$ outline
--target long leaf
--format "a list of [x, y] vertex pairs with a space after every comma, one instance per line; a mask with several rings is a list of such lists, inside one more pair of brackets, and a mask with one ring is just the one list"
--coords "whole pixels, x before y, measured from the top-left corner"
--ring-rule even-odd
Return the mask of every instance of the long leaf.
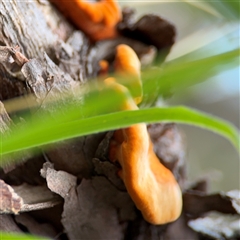
[[[30, 122], [27, 119], [27, 128], [19, 129], [13, 129], [12, 140], [5, 145], [3, 143], [3, 148], [0, 153], [6, 152], [20, 151], [21, 148], [26, 149], [30, 148], [38, 144], [43, 145], [50, 142], [64, 139], [64, 134], [60, 138], [56, 138], [52, 140], [50, 134], [55, 127], [60, 123], [61, 123], [88, 116], [94, 116], [110, 112], [115, 108], [120, 109], [117, 106], [121, 105], [121, 102], [128, 98], [128, 93], [123, 96], [115, 91], [109, 92], [109, 89], [102, 89], [100, 94], [90, 85], [89, 87], [92, 92], [86, 99], [85, 104], [78, 109], [71, 106], [66, 105], [62, 112], [59, 113], [58, 111], [54, 113], [54, 121], [50, 118], [45, 118], [44, 114], [36, 117], [33, 117]], [[147, 70], [143, 74], [144, 96], [144, 101], [152, 103], [154, 99], [160, 95], [165, 94], [172, 89], [178, 90], [204, 80], [212, 74], [214, 74], [216, 66], [226, 67], [226, 63], [230, 67], [238, 65], [238, 57], [239, 49], [230, 52], [191, 62], [179, 63], [179, 62], [166, 65], [162, 70], [156, 69]], [[46, 132], [47, 136], [43, 137], [42, 132], [43, 129], [42, 124], [49, 128]], [[9, 146], [10, 142], [14, 143], [14, 141], [19, 142], [14, 146], [15, 145]], [[22, 147], [17, 144], [20, 142], [25, 143]], [[96, 129], [92, 132], [102, 131], [102, 129]], [[83, 133], [80, 135], [88, 134], [87, 132]], [[105, 115], [106, 119], [109, 115]], [[148, 118], [144, 121], [148, 122]]]
[[214, 16], [220, 18], [218, 17], [222, 17], [222, 15], [213, 7], [208, 3], [206, 2], [201, 1], [197, 1], [181, 0], [184, 2], [189, 4], [206, 12]]
[[24, 234], [12, 233], [0, 232], [0, 240], [47, 240], [48, 238], [33, 236], [34, 235]]
[[150, 104], [160, 96], [168, 96], [169, 93], [182, 90], [188, 87], [207, 80], [211, 77], [222, 71], [239, 66], [239, 49], [235, 49], [235, 50], [202, 59], [197, 60], [188, 62], [181, 63], [181, 60], [170, 62], [166, 65], [161, 68], [162, 69], [157, 68], [146, 71], [142, 73], [144, 96], [143, 102]]
[[222, 0], [218, 0], [214, 1], [208, 1], [211, 6], [213, 7], [227, 19], [230, 20], [235, 20], [235, 21], [240, 19], [240, 2], [237, 0], [228, 0], [230, 1]]
[[[223, 23], [219, 23], [210, 25], [195, 31], [176, 42], [171, 49], [171, 51], [168, 55], [165, 61], [167, 62], [180, 58], [195, 54], [196, 51], [201, 51], [200, 53], [206, 54], [206, 52], [209, 56], [209, 50], [207, 51], [205, 50], [208, 45], [213, 43], [213, 42], [217, 44], [224, 39], [230, 39], [229, 35], [235, 33], [237, 33], [239, 29], [239, 23], [233, 22], [228, 22], [224, 24]], [[213, 49], [213, 52], [218, 51], [218, 52], [224, 50], [222, 49], [218, 49], [217, 47]], [[238, 39], [236, 39], [236, 44], [238, 41]]]
[[219, 17], [223, 17], [227, 20], [239, 20], [240, 16], [240, 4], [238, 0], [220, 0], [210, 1], [208, 0], [196, 1], [182, 0], [182, 1], [192, 5], [206, 12], [219, 18]]
[[188, 124], [210, 130], [223, 136], [230, 140], [235, 147], [238, 148], [239, 141], [238, 132], [231, 124], [198, 111], [183, 107], [171, 107], [169, 108], [154, 108], [132, 111], [124, 111], [93, 117], [83, 119], [62, 124], [51, 126], [47, 124], [43, 124], [40, 126], [28, 125], [24, 128], [13, 133], [10, 138], [3, 139], [1, 151], [3, 155], [12, 152], [52, 143], [63, 140], [86, 135], [106, 131], [127, 127], [133, 124], [144, 122], [148, 123], [161, 122], [176, 122], [186, 124]]

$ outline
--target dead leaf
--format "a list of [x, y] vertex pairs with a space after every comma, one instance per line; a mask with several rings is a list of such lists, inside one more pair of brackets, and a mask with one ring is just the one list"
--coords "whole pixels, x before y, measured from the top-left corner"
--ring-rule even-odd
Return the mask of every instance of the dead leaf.
[[57, 171], [53, 168], [53, 164], [52, 164], [48, 162], [44, 164], [42, 169], [41, 170], [41, 175], [45, 178], [46, 178], [48, 188], [53, 192], [57, 193], [58, 194], [62, 197], [65, 198], [68, 194], [71, 189], [76, 187], [77, 178], [74, 176], [66, 172], [62, 171]]
[[239, 237], [240, 237], [240, 216], [236, 215], [224, 214], [216, 212], [212, 212], [203, 218], [197, 218], [199, 219], [189, 221], [188, 224], [192, 229], [203, 234], [214, 238], [215, 239], [233, 239]]
[[7, 184], [2, 180], [0, 180], [0, 195], [1, 193], [0, 200], [0, 213], [5, 213], [18, 214], [22, 208], [23, 206], [23, 200], [14, 190], [11, 186]]
[[77, 188], [77, 192], [72, 188], [68, 196], [65, 197], [64, 211], [62, 216], [62, 220], [65, 230], [69, 237], [69, 239], [85, 239], [83, 240], [92, 239], [123, 239], [123, 228], [122, 221], [133, 220], [135, 217], [135, 208], [133, 203], [127, 193], [117, 190], [105, 177], [94, 177], [90, 180], [83, 179], [81, 183]]
[[92, 172], [93, 168], [91, 160], [87, 159], [84, 152], [83, 148], [86, 146], [85, 143], [85, 137], [81, 137], [83, 138], [78, 138], [73, 141], [63, 141], [59, 144], [53, 146], [53, 147], [46, 151], [46, 155], [50, 162], [54, 163], [54, 169], [58, 171], [59, 170], [61, 170], [80, 177], [80, 178], [85, 177], [90, 177]]
[[55, 170], [62, 170], [69, 173], [74, 175], [80, 178], [90, 178], [93, 172], [93, 168], [92, 159], [94, 157], [97, 147], [104, 137], [106, 133], [98, 133], [100, 134], [95, 134], [84, 137], [79, 138], [75, 138], [74, 141], [63, 141], [59, 144], [46, 152], [46, 156], [48, 157], [49, 161], [53, 163]]
[[23, 199], [23, 204], [20, 211], [23, 212], [33, 211], [36, 210], [50, 208], [61, 203], [62, 202], [60, 197], [49, 190], [46, 185], [32, 186], [28, 184], [25, 183], [21, 185], [13, 187], [14, 191]]
[[31, 211], [53, 207], [61, 202], [60, 198], [52, 193], [45, 185], [39, 186], [32, 186], [27, 184], [23, 184], [19, 186], [15, 186], [13, 187], [7, 184], [2, 180], [0, 180], [0, 191], [1, 195], [0, 200], [0, 213], [6, 213], [17, 214], [21, 212]]
[[224, 195], [228, 197], [229, 197], [232, 203], [232, 205], [238, 214], [240, 214], [240, 190], [233, 190], [228, 192]]

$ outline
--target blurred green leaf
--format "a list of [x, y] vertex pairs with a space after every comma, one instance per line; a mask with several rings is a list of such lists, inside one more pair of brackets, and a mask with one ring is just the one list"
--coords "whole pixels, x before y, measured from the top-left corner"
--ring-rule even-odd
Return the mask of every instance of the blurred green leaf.
[[192, 5], [214, 16], [224, 18], [228, 20], [239, 20], [240, 14], [240, 2], [237, 0], [220, 0], [210, 1], [208, 0], [196, 1], [182, 0], [182, 1]]
[[218, 73], [223, 71], [229, 69], [239, 66], [239, 49], [235, 49], [226, 53], [216, 55], [198, 60], [192, 61], [181, 61], [181, 58], [170, 62], [161, 68], [157, 68], [146, 71], [142, 73], [144, 98], [143, 102], [151, 103], [152, 101], [156, 100], [158, 96], [167, 96], [173, 92], [181, 90], [196, 84], [207, 80]]
[[232, 125], [224, 121], [194, 110], [183, 107], [172, 107], [168, 108], [154, 108], [132, 111], [124, 111], [102, 115], [54, 125], [45, 124], [37, 125], [27, 125], [18, 131], [17, 130], [9, 137], [2, 140], [1, 154], [5, 154], [17, 151], [47, 144], [63, 140], [86, 135], [106, 131], [127, 127], [133, 124], [144, 122], [148, 123], [161, 122], [176, 122], [201, 127], [217, 133], [227, 138], [233, 143], [235, 147], [238, 147], [238, 132]]
[[0, 240], [47, 240], [48, 238], [39, 237], [31, 235], [25, 234], [9, 233], [4, 232], [0, 232]]
[[[95, 83], [90, 82], [88, 87], [89, 91], [83, 91], [79, 93], [83, 98], [83, 102], [75, 102], [71, 99], [67, 99], [48, 104], [58, 106], [53, 115], [40, 109], [39, 113], [37, 112], [31, 117], [23, 116], [27, 123], [12, 128], [12, 134], [7, 138], [2, 136], [1, 154], [5, 154], [44, 145], [58, 141], [71, 138], [114, 129], [128, 126], [135, 123], [142, 122], [154, 122], [169, 121], [190, 124], [206, 128], [216, 132], [228, 138], [235, 146], [237, 145], [236, 134], [232, 127], [221, 121], [208, 116], [204, 119], [203, 115], [195, 115], [194, 111], [189, 110], [188, 114], [182, 107], [181, 110], [173, 108], [159, 109], [154, 108], [130, 112], [120, 112], [109, 114], [107, 113], [118, 111], [121, 107], [122, 103], [131, 97], [128, 91], [124, 92], [100, 84], [97, 88]], [[142, 75], [144, 94], [144, 102], [150, 105], [161, 95], [168, 95], [173, 91], [177, 91], [205, 80], [211, 76], [225, 69], [238, 65], [239, 48], [233, 51], [194, 61], [185, 62], [177, 61], [172, 61], [160, 68], [154, 68], [144, 71]], [[119, 79], [121, 85], [125, 81], [131, 81], [131, 79]], [[193, 121], [189, 121], [192, 117]]]
[[[219, 54], [223, 51], [227, 52], [228, 51], [232, 50], [237, 47], [229, 48], [231, 46], [238, 46], [239, 36], [237, 39], [239, 28], [239, 22], [230, 22], [224, 23], [218, 22], [197, 30], [186, 36], [175, 43], [171, 49], [171, 51], [166, 58], [166, 62], [174, 60], [190, 60], [203, 58], [203, 56], [211, 56], [215, 54]], [[237, 38], [234, 43], [228, 44], [229, 39], [231, 39], [235, 33]], [[229, 46], [223, 45], [221, 47], [221, 44], [224, 39]], [[209, 46], [214, 43], [214, 47], [209, 51]]]
[[200, 9], [208, 13], [217, 17], [222, 17], [222, 15], [213, 7], [207, 2], [201, 1], [194, 1], [186, 0], [182, 0], [182, 1], [194, 6], [195, 7]]
[[239, 0], [217, 0], [213, 1], [207, 1], [210, 5], [225, 17], [226, 19], [231, 20], [239, 20], [240, 18], [240, 4]]

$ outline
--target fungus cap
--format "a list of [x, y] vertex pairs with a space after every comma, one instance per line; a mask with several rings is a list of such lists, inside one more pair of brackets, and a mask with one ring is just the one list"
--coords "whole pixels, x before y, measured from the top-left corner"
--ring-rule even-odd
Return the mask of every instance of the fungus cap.
[[[172, 172], [164, 166], [162, 164], [155, 154], [151, 140], [148, 133], [146, 124], [142, 123], [130, 126], [124, 129], [116, 130], [110, 143], [109, 152], [109, 156], [110, 160], [119, 162], [121, 166], [121, 170], [119, 171], [119, 175], [124, 182], [128, 192], [137, 207], [141, 212], [146, 221], [152, 224], [163, 224], [171, 222], [175, 220], [180, 216], [182, 209], [182, 195], [181, 190]], [[123, 106], [124, 106], [124, 110], [138, 110], [137, 104], [142, 100], [142, 94], [140, 74], [140, 63], [134, 51], [128, 46], [122, 44], [117, 47], [117, 51], [115, 59], [115, 66], [116, 72], [120, 73], [122, 77], [130, 74], [132, 78], [131, 87], [139, 89], [139, 91], [135, 91], [133, 94], [127, 83], [122, 86], [122, 82], [115, 78], [106, 79], [105, 82], [114, 86], [125, 94], [129, 89], [134, 99], [128, 98]]]
[[68, 1], [64, 0], [51, 0], [52, 4], [53, 3], [68, 17], [94, 42], [105, 39], [111, 38], [115, 38], [118, 34], [116, 28], [117, 23], [121, 21], [122, 17], [120, 8], [118, 5], [117, 1], [113, 0], [101, 0], [98, 2], [94, 2], [92, 3], [87, 1], [81, 0], [72, 0]]

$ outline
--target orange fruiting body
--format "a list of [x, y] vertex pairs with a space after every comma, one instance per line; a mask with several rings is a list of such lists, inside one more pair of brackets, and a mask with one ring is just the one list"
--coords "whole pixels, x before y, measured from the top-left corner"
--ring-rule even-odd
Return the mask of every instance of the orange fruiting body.
[[61, 11], [69, 18], [74, 22], [76, 26], [80, 29], [94, 42], [105, 39], [111, 38], [115, 38], [117, 35], [116, 25], [122, 18], [122, 16], [120, 8], [115, 0], [103, 0], [96, 2], [90, 2], [82, 0], [51, 0], [59, 9]]
[[[109, 158], [113, 161], [118, 161], [121, 166], [121, 170], [119, 171], [119, 175], [124, 182], [128, 192], [137, 207], [141, 212], [146, 221], [153, 224], [163, 224], [171, 222], [175, 220], [180, 216], [182, 208], [182, 195], [181, 190], [171, 171], [161, 164], [155, 153], [148, 133], [146, 124], [142, 123], [140, 124], [136, 124], [124, 129], [116, 130], [110, 144], [109, 153]], [[116, 71], [124, 75], [129, 75], [133, 77], [131, 85], [135, 87], [141, 88], [140, 71], [140, 63], [134, 51], [129, 47], [125, 45], [118, 46], [115, 61], [115, 67]], [[139, 91], [139, 94], [127, 100], [122, 106], [122, 110], [138, 110], [137, 104], [142, 100], [142, 91]], [[125, 94], [128, 90], [128, 88], [119, 83], [116, 78], [107, 78], [104, 82], [109, 86], [114, 87], [117, 91], [121, 91]]]

